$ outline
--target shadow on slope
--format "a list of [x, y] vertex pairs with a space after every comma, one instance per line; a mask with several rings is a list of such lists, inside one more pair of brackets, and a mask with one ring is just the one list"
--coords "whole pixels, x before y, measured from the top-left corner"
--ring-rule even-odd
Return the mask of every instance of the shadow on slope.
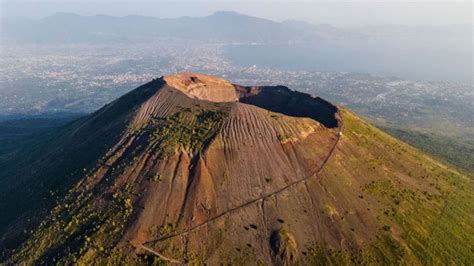
[[319, 122], [328, 128], [334, 128], [338, 126], [338, 120], [336, 119], [337, 107], [329, 102], [317, 97], [312, 97], [311, 95], [291, 90], [284, 86], [273, 86], [251, 87], [246, 87], [235, 85], [236, 89], [240, 94], [240, 102], [257, 106], [273, 112], [277, 112], [286, 115], [296, 117], [308, 117]]
[[[109, 148], [116, 144], [127, 129], [128, 122], [136, 109], [164, 85], [164, 80], [156, 79], [130, 92], [92, 114], [73, 121], [56, 130], [26, 141], [7, 159], [0, 161], [0, 219], [0, 250], [15, 247], [30, 235], [26, 232], [16, 231], [16, 227], [20, 228], [19, 224], [28, 223], [27, 227], [34, 227], [55, 203], [56, 199], [61, 199], [71, 186], [86, 175], [99, 164], [103, 162], [103, 157]], [[0, 251], [0, 261], [3, 256]]]

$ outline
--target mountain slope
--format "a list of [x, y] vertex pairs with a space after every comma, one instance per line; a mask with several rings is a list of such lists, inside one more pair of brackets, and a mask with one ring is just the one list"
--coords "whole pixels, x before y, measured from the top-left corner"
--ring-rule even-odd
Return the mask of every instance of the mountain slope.
[[[473, 226], [472, 181], [464, 176], [378, 130], [354, 115], [323, 100], [290, 90], [285, 87], [242, 87], [214, 77], [197, 74], [184, 73], [155, 80], [133, 91], [88, 117], [73, 122], [47, 141], [50, 153], [29, 159], [36, 176], [13, 170], [1, 176], [6, 196], [2, 200], [1, 210], [10, 214], [1, 221], [1, 244], [7, 248], [2, 256], [7, 263], [125, 263], [148, 264], [164, 262], [175, 263], [293, 264], [298, 263], [398, 263], [403, 261], [409, 264], [454, 262], [467, 264], [472, 260]], [[27, 188], [30, 193], [19, 202], [14, 201], [30, 182], [43, 184]], [[39, 195], [47, 198], [36, 210], [27, 207], [39, 199]], [[65, 167], [73, 154], [76, 163]], [[62, 174], [49, 169], [64, 169]]]
[[474, 141], [468, 138], [445, 136], [439, 134], [422, 132], [415, 130], [403, 129], [380, 126], [383, 130], [400, 139], [440, 159], [460, 168], [468, 174], [472, 175], [474, 172]]

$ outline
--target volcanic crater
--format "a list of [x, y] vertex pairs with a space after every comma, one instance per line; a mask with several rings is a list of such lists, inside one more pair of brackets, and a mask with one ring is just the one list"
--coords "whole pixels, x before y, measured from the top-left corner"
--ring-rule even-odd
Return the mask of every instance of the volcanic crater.
[[[291, 90], [283, 86], [240, 86], [216, 77], [194, 73], [181, 73], [156, 79], [135, 89], [92, 114], [79, 118], [43, 139], [30, 154], [18, 158], [15, 165], [27, 165], [0, 180], [0, 210], [6, 210], [0, 218], [0, 248], [0, 257], [6, 258], [7, 264], [138, 264], [171, 263], [255, 265], [342, 264], [400, 264], [401, 257], [410, 264], [426, 263], [424, 250], [418, 249], [420, 241], [426, 238], [426, 228], [438, 228], [441, 237], [432, 242], [437, 243], [456, 238], [452, 233], [464, 230], [459, 222], [448, 227], [420, 226], [455, 217], [468, 222], [472, 205], [452, 197], [467, 192], [472, 186], [465, 177], [407, 145], [389, 136], [347, 110], [322, 99]], [[442, 256], [447, 250], [441, 245], [431, 245], [433, 256]], [[468, 246], [456, 240], [456, 249], [461, 250]], [[444, 208], [449, 202], [462, 208]]]

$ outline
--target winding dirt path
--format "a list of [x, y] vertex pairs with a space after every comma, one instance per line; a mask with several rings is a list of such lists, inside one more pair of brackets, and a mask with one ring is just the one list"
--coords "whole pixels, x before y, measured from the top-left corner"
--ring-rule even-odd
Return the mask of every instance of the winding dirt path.
[[176, 264], [186, 264], [186, 262], [180, 261], [170, 258], [169, 258], [150, 248], [145, 246], [145, 245], [158, 242], [172, 238], [186, 235], [193, 231], [205, 226], [210, 223], [228, 214], [232, 213], [241, 209], [270, 197], [278, 194], [307, 180], [312, 177], [320, 174], [326, 165], [329, 160], [333, 155], [343, 133], [344, 126], [342, 118], [339, 111], [337, 111], [339, 118], [337, 118], [339, 123], [339, 130], [336, 134], [336, 139], [328, 154], [323, 161], [322, 165], [313, 173], [301, 179], [295, 181], [273, 192], [254, 199], [244, 203], [240, 205], [223, 212], [199, 224], [193, 226], [183, 231], [167, 235], [154, 240], [148, 241], [144, 243], [134, 246], [138, 248], [142, 248], [146, 250], [168, 262]]
[[135, 247], [144, 249], [145, 250], [151, 253], [168, 262], [175, 264], [183, 264], [184, 262], [167, 257], [156, 251], [143, 245], [144, 244], [137, 244], [139, 245], [134, 245]]

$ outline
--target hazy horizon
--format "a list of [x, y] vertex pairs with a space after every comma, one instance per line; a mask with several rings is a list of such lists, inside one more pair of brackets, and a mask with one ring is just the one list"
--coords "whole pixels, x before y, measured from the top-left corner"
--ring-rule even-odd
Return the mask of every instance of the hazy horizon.
[[61, 1], [38, 1], [34, 2], [24, 1], [1, 1], [1, 18], [15, 18], [38, 19], [62, 12], [83, 15], [100, 15], [119, 16], [136, 15], [149, 16], [162, 18], [195, 17], [201, 17], [210, 15], [217, 11], [233, 11], [247, 15], [278, 21], [291, 20], [300, 20], [315, 24], [329, 24], [342, 27], [373, 25], [435, 26], [467, 24], [472, 25], [472, 3], [463, 1], [447, 2], [439, 2], [425, 1], [421, 2], [401, 1], [384, 2], [380, 1], [370, 1], [328, 2], [324, 1], [306, 2], [299, 2], [261, 1], [257, 2], [239, 1], [180, 1], [174, 2], [162, 1], [152, 2], [148, 1], [130, 2], [125, 1], [115, 2], [104, 0], [99, 2]]

